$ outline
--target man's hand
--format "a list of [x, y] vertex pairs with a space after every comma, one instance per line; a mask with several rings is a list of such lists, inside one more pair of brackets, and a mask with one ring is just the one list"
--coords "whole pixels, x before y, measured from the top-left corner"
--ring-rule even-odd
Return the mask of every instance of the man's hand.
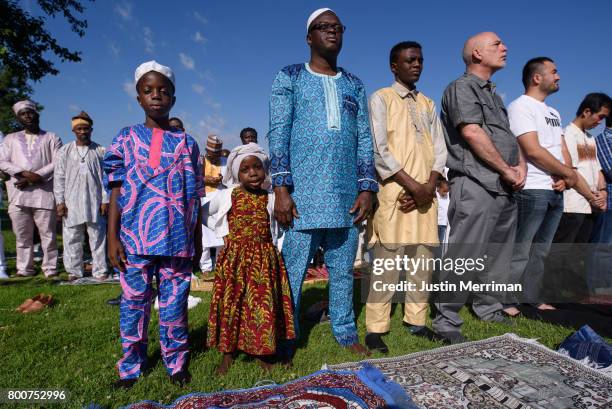
[[57, 217], [61, 218], [67, 216], [67, 212], [68, 210], [65, 204], [66, 203], [61, 203], [56, 206], [56, 211]]
[[294, 202], [286, 186], [281, 186], [274, 189], [275, 196], [274, 211], [274, 217], [282, 227], [289, 228], [292, 224], [294, 218], [300, 218]]
[[107, 216], [108, 212], [109, 204], [107, 203], [102, 203], [100, 207], [100, 214], [103, 216]]
[[416, 209], [417, 207], [416, 203], [411, 195], [406, 193], [407, 192], [402, 192], [398, 200], [400, 204], [399, 209], [401, 211], [404, 213], [408, 213]]
[[595, 197], [590, 203], [592, 206], [599, 210], [605, 210], [607, 206], [607, 195], [606, 193], [605, 195], [603, 191], [594, 191], [593, 193]]
[[21, 171], [21, 176], [26, 179], [29, 183], [33, 185], [38, 184], [42, 182], [42, 177], [36, 173], [28, 171], [23, 171], [22, 173]]
[[563, 179], [565, 183], [566, 189], [569, 189], [575, 186], [578, 181], [578, 177], [576, 172], [574, 169], [568, 168], [568, 170], [566, 174], [562, 176], [562, 180]]
[[566, 184], [564, 179], [561, 179], [557, 177], [553, 176], [553, 181], [552, 186], [553, 190], [557, 191], [558, 192], [562, 192], [566, 190]]
[[349, 213], [353, 214], [357, 213], [353, 220], [353, 224], [358, 224], [367, 219], [371, 213], [372, 207], [372, 192], [368, 191], [361, 191], [357, 197], [353, 205], [349, 211]]
[[216, 177], [210, 176], [205, 176], [205, 184], [210, 185], [217, 186], [222, 180], [222, 176], [220, 175]]
[[410, 194], [418, 207], [426, 206], [432, 203], [435, 196], [435, 186], [433, 186], [428, 183], [421, 184], [416, 182], [413, 187], [411, 185]]
[[520, 164], [512, 168], [516, 171], [518, 175], [518, 179], [519, 179], [517, 184], [512, 186], [513, 190], [518, 191], [523, 189], [525, 185], [526, 181], [527, 173], [527, 169], [526, 165], [522, 165]]
[[111, 265], [115, 268], [122, 272], [125, 272], [125, 267], [127, 260], [124, 249], [120, 242], [118, 238], [110, 235], [107, 238], [107, 243], [108, 255]]
[[30, 185], [26, 178], [18, 178], [18, 179], [15, 183], [14, 181], [14, 185], [17, 189], [21, 190]]
[[603, 200], [603, 204], [600, 210], [604, 211], [608, 210], [607, 207], [608, 199], [608, 195], [607, 190], [604, 190], [599, 192]]
[[520, 184], [519, 175], [518, 170], [514, 167], [508, 167], [505, 171], [500, 174], [501, 178], [503, 182], [514, 189], [515, 186], [519, 186]]

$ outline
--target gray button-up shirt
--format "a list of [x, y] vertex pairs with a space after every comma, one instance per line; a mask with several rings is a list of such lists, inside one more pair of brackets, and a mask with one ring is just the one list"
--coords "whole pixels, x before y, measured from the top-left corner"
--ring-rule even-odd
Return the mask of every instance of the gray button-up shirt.
[[493, 83], [482, 79], [472, 74], [465, 74], [447, 86], [442, 98], [441, 119], [444, 127], [445, 137], [448, 153], [447, 165], [450, 170], [470, 177], [489, 191], [499, 194], [508, 194], [512, 190], [501, 181], [499, 174], [473, 153], [457, 128], [461, 125], [479, 124], [486, 132], [506, 163], [511, 166], [517, 166], [519, 159], [519, 149], [516, 139], [510, 129], [507, 113], [502, 100], [495, 92], [495, 87]]

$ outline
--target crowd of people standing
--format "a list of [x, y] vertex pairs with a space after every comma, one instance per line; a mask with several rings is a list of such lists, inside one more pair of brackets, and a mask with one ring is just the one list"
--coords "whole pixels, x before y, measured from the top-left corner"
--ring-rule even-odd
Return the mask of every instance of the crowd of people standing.
[[[541, 299], [545, 266], [552, 243], [612, 243], [612, 100], [603, 93], [589, 93], [578, 106], [576, 117], [564, 128], [559, 112], [545, 103], [559, 88], [560, 75], [552, 58], [540, 57], [527, 61], [521, 74], [525, 93], [506, 107], [491, 78], [506, 65], [508, 49], [496, 33], [484, 32], [469, 38], [462, 49], [466, 72], [444, 89], [440, 115], [435, 103], [416, 88], [424, 66], [424, 48], [414, 41], [400, 42], [390, 50], [389, 65], [393, 81], [367, 98], [366, 88], [357, 76], [337, 65], [345, 27], [332, 9], [318, 9], [306, 21], [306, 39], [311, 51], [309, 62], [285, 66], [274, 78], [270, 100], [268, 155], [258, 144], [257, 131], [246, 127], [240, 134], [242, 145], [224, 153], [222, 139], [212, 134], [206, 139], [204, 155], [178, 118], [169, 118], [177, 84], [172, 70], [152, 60], [135, 69], [136, 97], [145, 114], [145, 122], [121, 129], [107, 150], [92, 140], [93, 120], [85, 111], [71, 119], [75, 140], [64, 146], [56, 134], [41, 129], [35, 103], [20, 100], [12, 107], [23, 130], [7, 135], [0, 151], [0, 170], [8, 175], [9, 214], [16, 237], [16, 276], [33, 276], [33, 229], [38, 228], [44, 255], [41, 269], [46, 277], [57, 277], [56, 216], [62, 219], [64, 267], [71, 279], [84, 276], [83, 243], [86, 232], [93, 260], [92, 275], [102, 280], [108, 276], [107, 259], [121, 278], [120, 327], [123, 356], [118, 363], [119, 387], [132, 387], [147, 364], [147, 331], [155, 277], [158, 286], [160, 333], [163, 362], [172, 381], [182, 384], [190, 382], [187, 301], [193, 268], [215, 273], [206, 343], [224, 354], [217, 373], [225, 374], [238, 350], [256, 356], [264, 367], [292, 360], [299, 334], [300, 296], [308, 265], [321, 248], [329, 275], [329, 314], [332, 332], [338, 344], [357, 354], [368, 355], [370, 350], [389, 351], [382, 337], [390, 330], [392, 292], [367, 294], [365, 348], [359, 341], [353, 306], [353, 266], [361, 239], [370, 250], [370, 259], [435, 257], [440, 243], [446, 242], [445, 258], [475, 258], [491, 252], [497, 255], [478, 280], [522, 283], [530, 303], [543, 310], [556, 308]], [[451, 302], [429, 294], [405, 292], [403, 323], [410, 334], [453, 343], [465, 341], [459, 311], [469, 299], [475, 314], [482, 320], [503, 323], [519, 313], [520, 300], [484, 292], [458, 294]], [[449, 279], [454, 271], [441, 271], [437, 279], [431, 269], [423, 267], [407, 278], [418, 283]], [[432, 330], [426, 326], [429, 302], [433, 300], [436, 311]], [[610, 288], [610, 279], [595, 275], [590, 284]], [[606, 130], [595, 138], [587, 132], [606, 120]], [[401, 270], [386, 270], [385, 281], [398, 281]], [[0, 278], [8, 278], [7, 271], [0, 269]]]

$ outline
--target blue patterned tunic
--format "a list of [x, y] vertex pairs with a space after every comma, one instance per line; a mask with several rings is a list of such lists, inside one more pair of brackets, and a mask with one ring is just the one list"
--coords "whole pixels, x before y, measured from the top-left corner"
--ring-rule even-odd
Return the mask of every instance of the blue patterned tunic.
[[121, 194], [117, 201], [121, 211], [121, 224], [120, 239], [127, 253], [137, 255], [184, 257], [192, 257], [194, 253], [194, 236], [200, 204], [200, 197], [204, 197], [204, 183], [202, 173], [202, 164], [198, 146], [194, 138], [183, 132], [164, 131], [160, 165], [154, 169], [149, 166], [148, 161], [153, 131], [142, 124], [120, 130], [105, 155], [103, 165], [107, 177], [105, 181], [107, 185], [117, 182], [121, 182]]
[[331, 76], [315, 73], [305, 64], [285, 66], [277, 75], [273, 83], [270, 101], [270, 120], [268, 137], [271, 159], [270, 170], [273, 186], [288, 186], [300, 217], [294, 221], [294, 228], [298, 230], [329, 228], [344, 228], [352, 226], [354, 216], [348, 212], [360, 191], [378, 191], [374, 166], [372, 141], [365, 89], [361, 81], [355, 76], [340, 68], [337, 75]]

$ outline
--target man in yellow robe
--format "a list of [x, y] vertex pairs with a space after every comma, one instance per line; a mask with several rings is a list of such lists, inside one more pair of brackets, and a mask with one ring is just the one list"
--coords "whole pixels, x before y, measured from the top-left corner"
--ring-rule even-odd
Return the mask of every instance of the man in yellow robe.
[[[379, 180], [378, 206], [368, 224], [368, 246], [371, 251], [374, 265], [381, 260], [410, 258], [427, 260], [432, 258], [432, 248], [438, 245], [437, 207], [435, 190], [437, 181], [444, 169], [447, 153], [442, 127], [433, 102], [416, 89], [415, 84], [419, 80], [423, 67], [422, 47], [416, 42], [401, 42], [393, 47], [390, 54], [390, 68], [396, 78], [393, 84], [374, 93], [370, 100], [370, 112], [373, 131], [375, 164]], [[389, 351], [381, 336], [390, 330], [391, 301], [395, 293], [380, 285], [398, 283], [403, 269], [394, 267], [372, 275], [366, 309], [366, 344], [370, 349], [385, 352]], [[426, 264], [414, 269], [407, 269], [405, 280], [413, 283], [417, 291], [405, 291], [403, 323], [411, 334], [433, 339], [436, 335], [425, 326], [427, 311], [427, 293], [419, 290], [423, 283], [430, 283], [432, 270]]]

